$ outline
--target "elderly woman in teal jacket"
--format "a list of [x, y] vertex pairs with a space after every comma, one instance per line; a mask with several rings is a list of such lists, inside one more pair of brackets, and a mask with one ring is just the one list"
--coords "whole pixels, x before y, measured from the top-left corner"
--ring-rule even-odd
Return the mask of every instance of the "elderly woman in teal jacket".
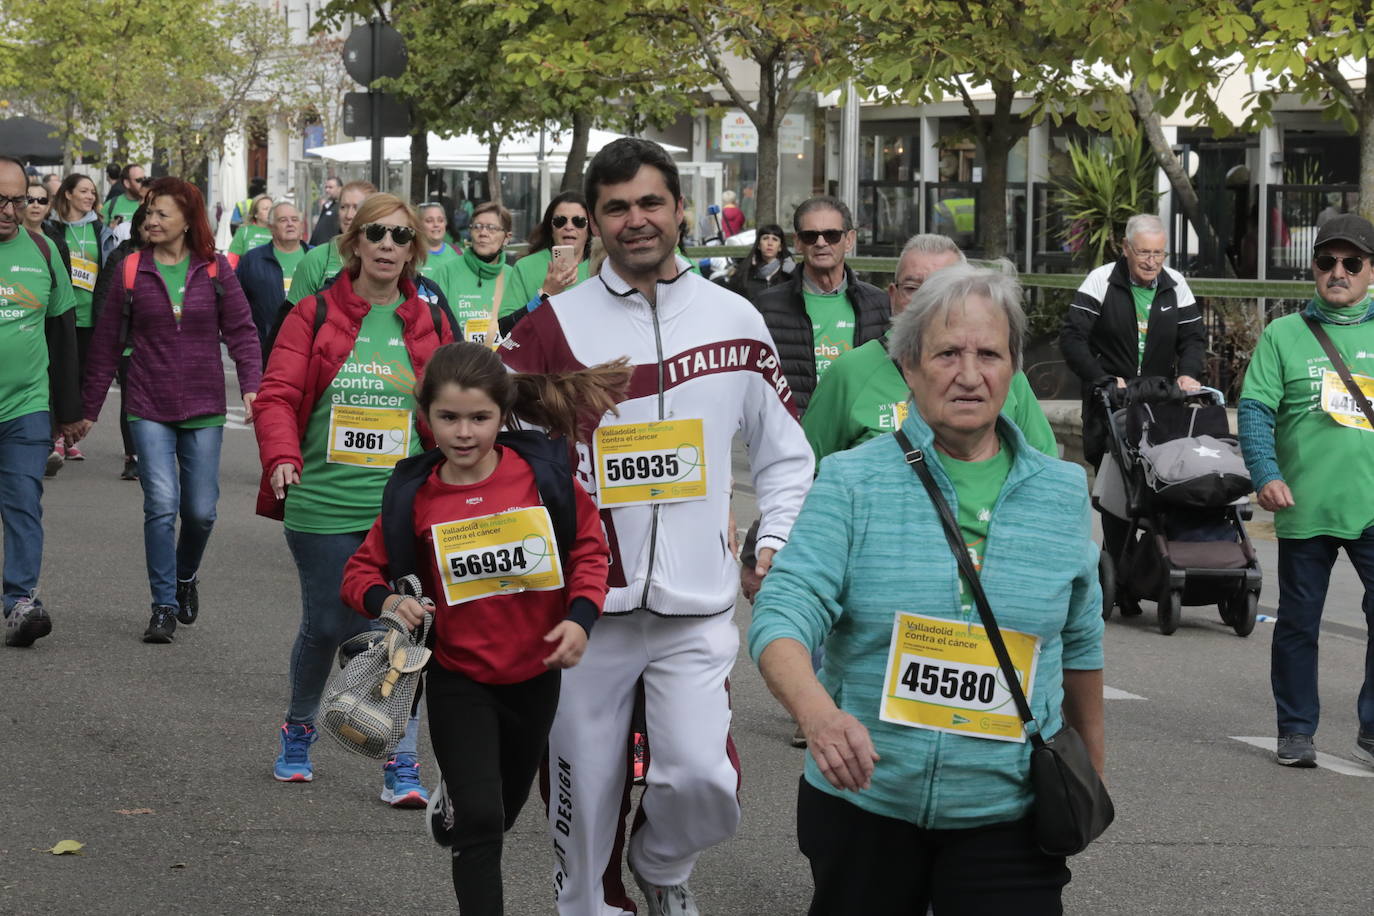
[[[935, 509], [893, 436], [884, 436], [826, 458], [786, 546], [778, 555], [755, 604], [748, 646], [772, 690], [800, 725], [810, 745], [798, 799], [798, 838], [816, 881], [810, 916], [855, 913], [977, 913], [1058, 914], [1069, 874], [1064, 858], [1046, 855], [1034, 844], [1030, 822], [1029, 743], [985, 638], [977, 608], [957, 569]], [[1051, 735], [1068, 723], [1081, 732], [1099, 771], [1104, 767], [1100, 591], [1084, 470], [1040, 453], [999, 413], [1019, 364], [1025, 325], [1017, 281], [996, 271], [960, 265], [934, 274], [895, 323], [889, 347], [912, 391], [912, 406], [901, 428], [925, 459], [956, 517], [1043, 734]], [[823, 642], [827, 660], [818, 676], [811, 671], [810, 651]]]

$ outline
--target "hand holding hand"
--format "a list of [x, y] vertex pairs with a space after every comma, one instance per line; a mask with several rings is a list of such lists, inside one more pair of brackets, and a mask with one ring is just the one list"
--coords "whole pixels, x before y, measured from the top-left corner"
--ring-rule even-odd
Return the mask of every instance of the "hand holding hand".
[[579, 662], [585, 650], [588, 640], [588, 635], [581, 625], [571, 620], [564, 620], [543, 637], [545, 642], [557, 643], [553, 653], [542, 661], [548, 669], [564, 669], [573, 667]]
[[61, 424], [61, 432], [66, 445], [71, 446], [85, 437], [93, 426], [95, 421], [84, 419], [73, 423]]
[[244, 423], [250, 425], [253, 423], [253, 404], [257, 397], [257, 393], [249, 393], [242, 396], [244, 407]]

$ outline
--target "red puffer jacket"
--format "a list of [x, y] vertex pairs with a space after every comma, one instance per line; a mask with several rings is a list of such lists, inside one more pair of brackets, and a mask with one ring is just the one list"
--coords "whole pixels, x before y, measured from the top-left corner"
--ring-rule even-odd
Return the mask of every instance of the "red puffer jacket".
[[[302, 469], [301, 443], [314, 406], [353, 351], [361, 323], [371, 306], [354, 292], [348, 271], [343, 271], [329, 288], [318, 295], [326, 301], [325, 323], [314, 333], [316, 297], [304, 298], [286, 317], [273, 346], [254, 406], [254, 422], [263, 470], [256, 508], [258, 514], [278, 520], [284, 517], [284, 501], [275, 498], [270, 485], [271, 470], [285, 462]], [[418, 297], [413, 281], [402, 278], [399, 290], [407, 299], [396, 311], [403, 323], [403, 340], [418, 382], [431, 354], [440, 346], [454, 341], [452, 326], [445, 317], [437, 328], [429, 304]], [[421, 417], [417, 424], [426, 449], [434, 444], [428, 428]]]

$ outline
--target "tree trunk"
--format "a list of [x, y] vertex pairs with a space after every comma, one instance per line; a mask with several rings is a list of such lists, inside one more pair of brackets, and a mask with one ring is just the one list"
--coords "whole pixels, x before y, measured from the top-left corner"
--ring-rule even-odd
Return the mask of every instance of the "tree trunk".
[[756, 193], [756, 212], [754, 226], [783, 222], [778, 217], [778, 192], [779, 152], [778, 131], [780, 118], [775, 116], [760, 128], [757, 154], [758, 174]]
[[994, 113], [989, 117], [985, 117], [978, 139], [983, 151], [983, 173], [977, 211], [978, 236], [984, 258], [991, 259], [1006, 257], [1008, 253], [1007, 218], [1007, 184], [1009, 155], [1012, 147], [1026, 132], [1011, 109], [1014, 96], [1014, 86], [1010, 80], [993, 80], [994, 96]]
[[1225, 277], [1236, 278], [1236, 272], [1224, 245], [1202, 208], [1195, 189], [1184, 168], [1164, 135], [1161, 118], [1156, 109], [1154, 96], [1142, 81], [1131, 89], [1130, 94], [1147, 140], [1158, 164], [1168, 178], [1181, 208], [1200, 239], [1204, 239], [1209, 249], [1222, 253], [1222, 267]]
[[1365, 84], [1360, 97], [1360, 109], [1356, 111], [1360, 141], [1360, 166], [1359, 179], [1360, 191], [1359, 214], [1366, 219], [1374, 221], [1374, 56], [1366, 60], [1366, 73]]
[[410, 157], [409, 193], [411, 202], [417, 205], [426, 201], [427, 195], [426, 181], [428, 172], [428, 130], [426, 125], [417, 119], [416, 128], [411, 132]]
[[592, 120], [589, 114], [576, 110], [572, 116], [572, 139], [567, 158], [560, 190], [564, 192], [571, 191], [582, 191], [585, 166], [588, 151], [590, 130], [592, 126]]
[[72, 150], [81, 148], [81, 139], [76, 136], [75, 113], [75, 95], [68, 95], [64, 115], [62, 173], [64, 177], [72, 172], [74, 154]]
[[502, 204], [502, 195], [500, 177], [498, 164], [499, 150], [503, 137], [495, 136], [490, 141], [487, 166], [487, 180], [489, 200], [499, 205]]

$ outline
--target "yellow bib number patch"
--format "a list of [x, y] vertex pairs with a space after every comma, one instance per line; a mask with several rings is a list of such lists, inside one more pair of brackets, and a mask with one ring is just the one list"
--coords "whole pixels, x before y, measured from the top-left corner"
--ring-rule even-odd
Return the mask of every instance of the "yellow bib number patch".
[[[885, 722], [994, 740], [1025, 742], [1022, 722], [983, 625], [905, 613], [896, 614], [879, 716]], [[1000, 629], [1009, 654], [1029, 702], [1040, 648], [1040, 637], [1004, 628]]]
[[492, 320], [487, 318], [469, 319], [464, 323], [464, 338], [468, 341], [489, 346], [493, 344], [492, 335]]
[[530, 591], [556, 590], [563, 587], [563, 577], [550, 517], [546, 508], [539, 506], [435, 525], [431, 529], [437, 567], [440, 571], [448, 604], [455, 605], [489, 596]]
[[602, 507], [678, 502], [705, 499], [707, 492], [703, 423], [702, 419], [682, 419], [601, 427], [596, 430], [598, 497]]
[[[1338, 374], [1331, 370], [1324, 370], [1321, 391], [1321, 408], [1339, 424], [1347, 427], [1370, 431], [1371, 427], [1368, 420]], [[1374, 378], [1352, 373], [1352, 379], [1369, 400], [1374, 401]]]
[[412, 431], [412, 412], [408, 410], [333, 405], [330, 414], [327, 459], [329, 463], [390, 468], [409, 455]]
[[94, 261], [83, 257], [79, 254], [73, 253], [71, 257], [71, 280], [73, 287], [87, 291], [94, 291], [98, 269], [98, 264]]

